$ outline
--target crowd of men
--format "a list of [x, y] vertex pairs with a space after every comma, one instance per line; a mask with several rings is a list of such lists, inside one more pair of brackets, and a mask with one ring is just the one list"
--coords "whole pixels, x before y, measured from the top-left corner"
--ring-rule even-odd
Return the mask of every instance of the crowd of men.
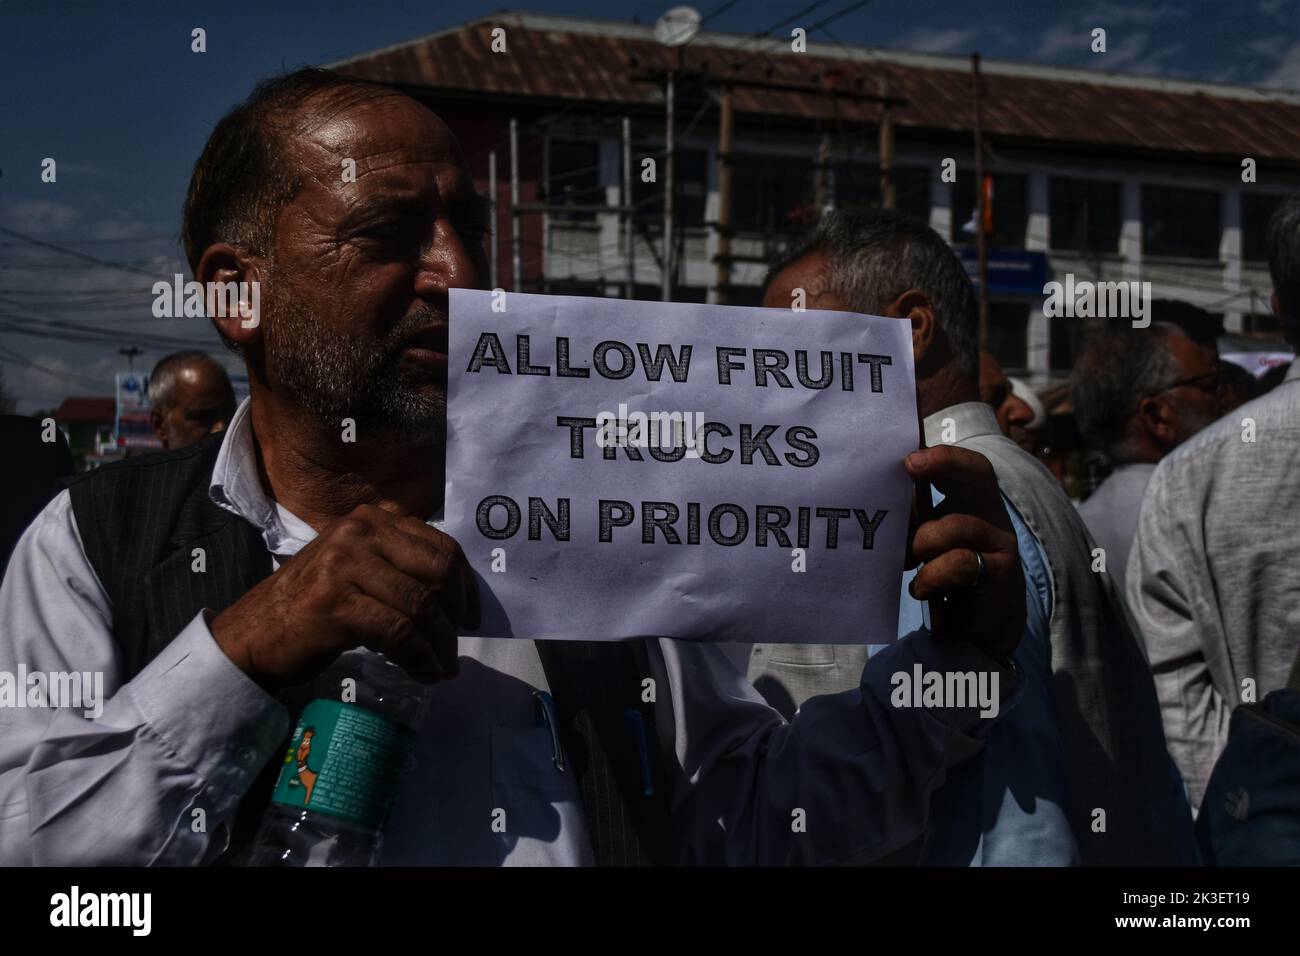
[[[1285, 688], [1300, 642], [1300, 543], [1293, 522], [1300, 499], [1300, 364], [1268, 394], [1231, 409], [1215, 347], [1155, 309], [1150, 329], [1106, 329], [1087, 339], [1074, 374], [1073, 405], [1082, 432], [1111, 461], [1112, 473], [1080, 508], [1033, 453], [1042, 402], [978, 349], [976, 296], [959, 259], [930, 227], [885, 210], [832, 211], [770, 268], [763, 305], [786, 309], [801, 289], [809, 308], [892, 316], [910, 322], [925, 445], [903, 465], [934, 500], [912, 531], [898, 629], [861, 646], [774, 642], [746, 647], [656, 639], [609, 643], [585, 633], [540, 642], [476, 638], [478, 588], [457, 544], [442, 532], [448, 289], [484, 285], [486, 217], [456, 138], [432, 111], [400, 91], [324, 71], [305, 70], [266, 82], [217, 124], [191, 176], [182, 235], [196, 280], [262, 283], [260, 322], [219, 314], [213, 324], [247, 365], [251, 397], [237, 408], [216, 363], [197, 355], [168, 357], [151, 377], [155, 426], [169, 451], [97, 470], [57, 493], [21, 536], [0, 589], [0, 670], [103, 671], [108, 696], [97, 720], [62, 710], [0, 709], [0, 864], [199, 864], [239, 860], [264, 809], [303, 686], [342, 655], [381, 652], [436, 689], [386, 831], [383, 862], [425, 864], [695, 864], [1186, 865], [1224, 860], [1224, 828], [1256, 820], [1238, 797], [1246, 779], [1213, 782], [1240, 706], [1263, 706]], [[896, 708], [890, 675], [916, 667], [997, 675], [1003, 707], [992, 721], [965, 707]], [[1300, 343], [1300, 197], [1290, 198], [1269, 226], [1274, 309], [1292, 344]], [[1251, 862], [1252, 839], [1235, 829], [1233, 861]], [[925, 601], [944, 610], [935, 634], [923, 626]], [[339, 441], [344, 416], [357, 422], [356, 442]], [[341, 157], [356, 159], [355, 180], [337, 176]]]

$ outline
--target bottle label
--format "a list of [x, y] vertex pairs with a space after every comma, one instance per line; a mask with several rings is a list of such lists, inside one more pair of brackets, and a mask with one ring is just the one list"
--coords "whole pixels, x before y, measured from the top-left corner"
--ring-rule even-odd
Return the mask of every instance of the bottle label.
[[307, 705], [298, 721], [271, 802], [339, 817], [375, 829], [382, 828], [390, 811], [402, 773], [414, 749], [416, 732], [386, 717], [356, 705], [318, 698]]

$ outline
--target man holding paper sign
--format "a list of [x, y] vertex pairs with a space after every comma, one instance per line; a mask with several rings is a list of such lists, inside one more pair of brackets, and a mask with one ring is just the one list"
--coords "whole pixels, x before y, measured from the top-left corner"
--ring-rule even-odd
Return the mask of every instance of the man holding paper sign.
[[[226, 431], [192, 447], [99, 470], [50, 504], [21, 539], [0, 592], [0, 668], [104, 670], [108, 698], [99, 722], [64, 712], [6, 711], [0, 743], [0, 864], [211, 863], [239, 845], [236, 810], [261, 811], [253, 779], [282, 751], [294, 689], [354, 647], [380, 651], [435, 688], [386, 831], [385, 864], [825, 863], [881, 861], [911, 845], [926, 829], [930, 797], [948, 769], [979, 751], [993, 710], [1009, 707], [1018, 686], [1008, 660], [1024, 624], [1023, 586], [1016, 546], [987, 461], [954, 447], [901, 455], [911, 415], [907, 356], [886, 324], [826, 338], [741, 310], [734, 325], [695, 329], [673, 306], [638, 315], [624, 303], [517, 302], [493, 313], [484, 285], [484, 208], [455, 137], [429, 108], [391, 88], [308, 69], [264, 84], [216, 126], [192, 177], [183, 233], [196, 281], [262, 282], [261, 309], [211, 317], [248, 365], [251, 392]], [[753, 637], [779, 623], [783, 639], [847, 635], [876, 642], [905, 547], [924, 564], [913, 589], [918, 598], [948, 596], [950, 629], [938, 638], [922, 632], [875, 655], [856, 689], [812, 703], [790, 724], [762, 701], [722, 644], [661, 638], [651, 627], [688, 637]], [[677, 373], [687, 411], [704, 413], [696, 459], [673, 462], [675, 444], [643, 450], [615, 425], [603, 447], [585, 421], [619, 395], [593, 389], [622, 375], [630, 412]], [[573, 393], [482, 391], [466, 406], [465, 384], [558, 378], [563, 355]], [[904, 523], [908, 481], [930, 482], [948, 496], [934, 521]], [[475, 636], [480, 595], [460, 545], [476, 556], [486, 621], [554, 640]], [[993, 683], [996, 708], [929, 692], [930, 678], [955, 688]], [[493, 321], [500, 345], [458, 344], [472, 321]], [[884, 446], [871, 471], [849, 478], [843, 441], [859, 455]], [[907, 707], [891, 705], [897, 675], [928, 684]], [[517, 466], [544, 451], [565, 488]], [[826, 442], [840, 414], [867, 430]], [[654, 562], [654, 573], [626, 580], [635, 561]], [[769, 476], [826, 474], [781, 485]], [[793, 550], [803, 550], [807, 571], [792, 570]], [[530, 564], [525, 542], [550, 551]], [[205, 827], [191, 826], [191, 808], [205, 809]], [[447, 465], [447, 416], [457, 432]], [[465, 466], [483, 469], [471, 491]], [[448, 361], [456, 375], [447, 412]], [[702, 348], [687, 370], [686, 344]]]
[[[813, 310], [858, 310], [908, 318], [915, 357], [918, 395], [928, 443], [973, 450], [990, 459], [1017, 535], [1026, 585], [1027, 629], [1016, 653], [1024, 684], [1022, 705], [994, 728], [983, 755], [953, 773], [932, 804], [936, 815], [921, 859], [927, 863], [955, 865], [1186, 865], [1195, 861], [1190, 814], [1166, 750], [1151, 675], [1106, 575], [1094, 573], [1091, 538], [1053, 476], [1001, 433], [991, 407], [979, 401], [976, 301], [971, 283], [953, 250], [927, 225], [884, 210], [836, 210], [792, 247], [770, 273], [764, 303], [784, 307], [798, 296]], [[795, 705], [856, 686], [868, 654], [865, 647], [755, 645], [749, 674], [771, 699]]]
[[891, 631], [897, 619], [897, 578], [903, 569], [912, 485], [900, 461], [917, 446], [916, 408], [908, 325], [896, 320], [768, 310], [452, 290], [446, 527], [482, 575], [485, 636], [538, 639], [584, 635], [607, 640], [646, 636], [755, 642], [779, 633], [810, 640], [852, 642]]

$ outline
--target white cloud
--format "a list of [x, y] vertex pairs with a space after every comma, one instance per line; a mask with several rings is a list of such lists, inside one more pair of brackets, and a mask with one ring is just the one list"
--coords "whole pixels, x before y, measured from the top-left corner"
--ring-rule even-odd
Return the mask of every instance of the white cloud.
[[1292, 43], [1286, 50], [1279, 55], [1271, 73], [1267, 75], [1260, 81], [1261, 85], [1294, 89], [1300, 89], [1300, 41]]
[[1150, 7], [1126, 6], [1115, 3], [1102, 2], [1093, 6], [1083, 18], [1095, 21], [1095, 25], [1105, 27], [1111, 24], [1152, 24], [1173, 16], [1180, 16], [1186, 13], [1173, 6], [1154, 6]]
[[925, 53], [942, 53], [965, 52], [971, 49], [973, 40], [983, 31], [976, 29], [962, 30], [953, 28], [940, 30], [920, 28], [898, 39], [893, 45], [901, 49]]
[[1210, 73], [1206, 78], [1210, 81], [1216, 83], [1232, 83], [1239, 82], [1240, 70], [1240, 65], [1234, 64]]
[[4, 224], [31, 235], [31, 223], [41, 223], [41, 233], [52, 233], [68, 227], [77, 221], [80, 216], [79, 210], [71, 204], [47, 200], [15, 199], [5, 204]]
[[1118, 46], [1108, 46], [1106, 54], [1098, 54], [1100, 67], [1109, 70], [1121, 70], [1135, 63], [1141, 64], [1150, 36], [1145, 30], [1124, 36]]
[[1159, 31], [1154, 25], [1182, 15], [1175, 6], [1135, 7], [1100, 1], [1081, 14], [1072, 14], [1045, 29], [1041, 34], [1034, 50], [1038, 58], [1044, 60], [1088, 62], [1087, 58], [1101, 55], [1092, 53], [1092, 31], [1097, 28], [1106, 29], [1108, 58], [1098, 65], [1107, 70], [1119, 69], [1137, 60], [1152, 37], [1151, 30], [1130, 31], [1129, 27], [1142, 26]]
[[1082, 28], [1074, 23], [1057, 23], [1044, 32], [1038, 43], [1036, 52], [1042, 59], [1056, 59], [1058, 54], [1068, 50], [1080, 53], [1089, 51], [1091, 42], [1090, 28]]
[[1267, 16], [1273, 17], [1280, 22], [1284, 22], [1285, 18], [1278, 15], [1290, 0], [1261, 0], [1257, 7], [1260, 12]]
[[1282, 35], [1274, 35], [1269, 37], [1256, 39], [1251, 41], [1245, 45], [1245, 49], [1251, 53], [1274, 61], [1279, 59], [1283, 54], [1286, 48], [1286, 37]]
[[110, 354], [99, 354], [97, 358], [92, 358], [99, 350], [79, 350], [74, 365], [62, 357], [47, 353], [34, 354], [19, 347], [18, 351], [46, 371], [6, 359], [1, 366], [5, 390], [15, 399], [19, 414], [26, 414], [37, 409], [54, 409], [68, 396], [111, 396], [113, 392], [114, 373], [125, 368], [124, 359]]

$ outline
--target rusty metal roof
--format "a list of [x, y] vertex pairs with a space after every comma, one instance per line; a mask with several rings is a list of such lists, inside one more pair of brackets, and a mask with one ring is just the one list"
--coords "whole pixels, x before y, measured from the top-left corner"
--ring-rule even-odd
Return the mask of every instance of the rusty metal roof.
[[99, 397], [70, 396], [65, 397], [53, 416], [56, 421], [69, 424], [91, 423], [96, 424], [112, 424], [116, 419], [116, 400], [113, 396]]
[[[987, 135], [1006, 141], [1076, 146], [1082, 150], [1193, 154], [1238, 163], [1246, 157], [1300, 166], [1300, 94], [993, 61], [983, 64], [983, 118]], [[660, 87], [634, 77], [677, 65], [678, 51], [656, 43], [649, 26], [531, 14], [501, 13], [423, 38], [332, 64], [341, 71], [384, 82], [419, 87], [446, 94], [648, 106], [663, 101]], [[806, 54], [791, 53], [788, 40], [757, 41], [734, 34], [703, 33], [681, 51], [685, 67], [712, 75], [820, 88], [837, 81], [840, 89], [876, 94], [887, 81], [889, 93], [908, 102], [894, 113], [897, 128], [935, 134], [965, 134], [973, 128], [971, 76], [966, 58], [809, 42]], [[809, 93], [737, 87], [734, 106], [743, 113], [792, 118], [874, 121], [880, 106]], [[508, 52], [492, 52], [492, 29], [504, 27]]]

